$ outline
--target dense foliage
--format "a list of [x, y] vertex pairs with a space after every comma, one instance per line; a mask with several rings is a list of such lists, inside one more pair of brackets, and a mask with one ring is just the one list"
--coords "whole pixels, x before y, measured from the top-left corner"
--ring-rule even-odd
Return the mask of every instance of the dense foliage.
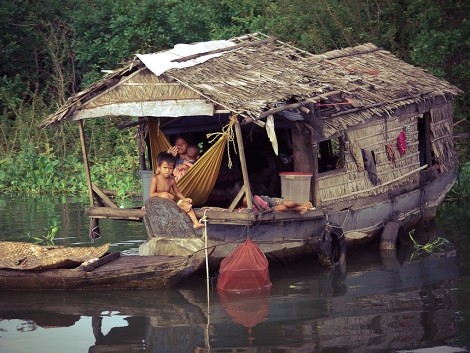
[[[83, 192], [86, 188], [76, 127], [66, 124], [56, 129], [37, 130], [37, 125], [71, 95], [103, 75], [102, 70], [110, 69], [139, 52], [153, 52], [168, 48], [180, 42], [192, 42], [231, 37], [258, 31], [271, 35], [312, 52], [318, 52], [370, 42], [389, 50], [408, 62], [423, 67], [463, 89], [466, 93], [459, 99], [455, 119], [467, 119], [470, 102], [470, 5], [469, 1], [407, 0], [394, 1], [324, 0], [36, 0], [17, 0], [4, 3], [0, 8], [0, 162], [0, 189], [4, 192]], [[91, 151], [92, 173], [102, 187], [118, 191], [121, 197], [128, 190], [138, 190], [138, 168], [133, 131], [118, 131], [109, 121], [87, 121], [87, 128], [92, 129], [94, 124], [102, 124], [99, 138], [91, 135]], [[468, 144], [460, 146], [461, 159], [469, 160]], [[468, 129], [468, 124], [459, 124], [459, 128]], [[462, 170], [468, 172], [468, 165]]]

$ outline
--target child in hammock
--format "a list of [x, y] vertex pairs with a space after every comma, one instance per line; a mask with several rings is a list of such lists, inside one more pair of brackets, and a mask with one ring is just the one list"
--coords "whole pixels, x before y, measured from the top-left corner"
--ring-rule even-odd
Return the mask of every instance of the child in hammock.
[[199, 150], [197, 146], [193, 145], [189, 145], [187, 148], [186, 153], [187, 151], [187, 156], [183, 163], [182, 163], [175, 167], [173, 173], [176, 182], [190, 169], [199, 157]]
[[[174, 178], [172, 174], [175, 166], [176, 161], [174, 156], [167, 152], [163, 152], [158, 155], [157, 161], [159, 173], [152, 176], [150, 188], [150, 197], [159, 197], [168, 199], [174, 201], [181, 209], [187, 213], [193, 223], [193, 228], [196, 229], [203, 227], [203, 224], [199, 222], [192, 207], [192, 198], [186, 198], [178, 189]], [[175, 198], [179, 199], [176, 203]]]

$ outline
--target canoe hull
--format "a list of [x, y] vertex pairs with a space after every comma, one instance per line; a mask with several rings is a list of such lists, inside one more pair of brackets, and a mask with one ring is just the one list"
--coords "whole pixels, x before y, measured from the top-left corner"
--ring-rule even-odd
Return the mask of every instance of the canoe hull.
[[149, 289], [170, 287], [187, 277], [197, 270], [203, 262], [203, 257], [194, 256], [190, 258], [180, 257], [150, 256], [120, 256], [120, 257], [89, 272], [79, 269], [21, 270], [10, 270], [4, 269], [0, 270], [0, 290], [88, 290], [119, 289]]

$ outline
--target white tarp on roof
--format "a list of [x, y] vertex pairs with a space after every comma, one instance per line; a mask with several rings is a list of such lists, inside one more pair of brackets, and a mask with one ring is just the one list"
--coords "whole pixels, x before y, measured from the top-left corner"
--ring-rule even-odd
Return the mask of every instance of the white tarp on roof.
[[137, 54], [137, 57], [144, 63], [146, 67], [158, 76], [159, 76], [166, 71], [173, 68], [183, 68], [193, 66], [204, 62], [212, 58], [220, 56], [225, 53], [219, 53], [206, 55], [182, 62], [171, 62], [173, 60], [192, 55], [233, 46], [236, 44], [226, 40], [218, 40], [212, 41], [191, 44], [176, 44], [173, 49], [163, 52], [148, 54]]

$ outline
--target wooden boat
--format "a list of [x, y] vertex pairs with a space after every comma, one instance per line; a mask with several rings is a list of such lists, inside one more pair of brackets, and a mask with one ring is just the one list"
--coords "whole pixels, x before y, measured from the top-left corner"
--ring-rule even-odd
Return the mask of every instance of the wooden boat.
[[[140, 289], [167, 288], [174, 285], [190, 275], [198, 269], [204, 260], [204, 252], [197, 252], [192, 256], [140, 256], [134, 255], [122, 256], [118, 253], [108, 253], [92, 261], [87, 260], [80, 265], [73, 260], [61, 261], [57, 266], [45, 265], [40, 264], [31, 269], [18, 269], [22, 266], [5, 268], [3, 260], [0, 264], [0, 290], [67, 290]], [[61, 250], [68, 249], [74, 250], [78, 248], [55, 247]], [[23, 262], [35, 262], [28, 256]], [[49, 261], [52, 255], [45, 259]], [[3, 246], [8, 242], [2, 242]]]
[[[215, 130], [228, 141], [227, 154], [217, 162], [204, 164], [203, 174], [216, 164], [218, 177], [208, 197], [184, 193], [193, 198], [196, 214], [205, 220], [208, 245], [214, 250], [209, 261], [215, 266], [247, 237], [257, 242], [271, 262], [288, 262], [317, 252], [323, 264], [338, 264], [345, 261], [346, 246], [361, 246], [380, 236], [382, 249], [393, 249], [407, 238], [405, 233], [420, 221], [434, 218], [436, 209], [455, 182], [458, 163], [453, 141], [452, 100], [462, 92], [453, 85], [403, 61], [371, 43], [315, 55], [261, 34], [257, 33], [233, 39], [188, 45], [195, 54], [179, 57], [176, 48], [162, 53], [176, 55], [168, 63], [167, 71], [160, 71], [159, 53], [139, 56], [73, 97], [41, 124], [41, 128], [67, 121], [78, 121], [82, 147], [86, 151], [83, 120], [105, 116], [135, 116], [136, 120], [123, 123], [123, 127], [139, 126], [142, 136], [147, 136], [148, 150], [140, 149], [143, 174], [151, 175], [151, 165], [155, 170], [157, 153], [164, 150], [160, 138], [190, 132], [205, 146]], [[95, 222], [100, 218], [145, 221], [148, 238], [159, 237], [199, 238], [202, 233], [193, 231], [187, 217], [172, 203], [153, 198], [147, 201], [148, 185], [143, 190], [146, 209], [120, 209], [91, 181], [87, 158], [84, 154], [90, 197], [89, 217]], [[315, 207], [302, 214], [291, 212], [255, 212], [253, 195], [266, 195], [309, 202]], [[209, 152], [205, 147], [202, 156], [189, 171], [198, 167]], [[243, 197], [247, 199], [247, 209], [240, 211], [238, 207]], [[182, 188], [184, 175], [178, 185]]]

